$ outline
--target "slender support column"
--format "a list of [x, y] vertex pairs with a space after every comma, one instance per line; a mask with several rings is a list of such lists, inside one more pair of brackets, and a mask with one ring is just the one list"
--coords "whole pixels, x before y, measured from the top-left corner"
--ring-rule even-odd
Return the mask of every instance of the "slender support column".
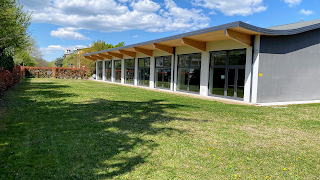
[[174, 76], [173, 74], [174, 80], [174, 87], [173, 91], [177, 91], [178, 79], [178, 67], [177, 69], [178, 61], [178, 57], [176, 54], [175, 57], [174, 62], [175, 60], [174, 65]]
[[125, 64], [124, 59], [121, 59], [121, 84], [124, 84], [125, 80]]
[[245, 74], [244, 91], [244, 102], [250, 102], [251, 88], [252, 68], [251, 70], [252, 64], [252, 47], [248, 47], [247, 49], [246, 47], [246, 59]]
[[260, 43], [260, 35], [257, 35], [255, 36], [254, 45], [253, 63], [252, 68], [252, 81], [251, 98], [251, 102], [253, 103], [257, 103], [258, 97], [257, 98], [258, 90], [258, 86], [259, 68], [259, 61]]
[[174, 91], [174, 80], [173, 82], [174, 78], [174, 71], [175, 73], [174, 69], [175, 59], [175, 54], [172, 55], [171, 66], [171, 78], [170, 87], [170, 91]]
[[201, 68], [200, 85], [200, 95], [204, 96], [208, 96], [208, 90], [209, 74], [209, 67], [210, 53], [206, 51], [203, 51], [201, 57]]
[[138, 75], [139, 71], [138, 66], [138, 58], [135, 58], [134, 65], [135, 69], [134, 70], [134, 85], [137, 86], [138, 84]]
[[103, 81], [106, 81], [106, 74], [105, 61], [102, 61], [103, 65], [102, 64], [102, 69], [103, 73], [102, 78]]
[[154, 56], [151, 56], [150, 59], [150, 73], [149, 86], [150, 88], [154, 88], [154, 82], [155, 68], [155, 60]]
[[114, 82], [114, 62], [115, 61], [111, 60], [111, 82]]
[[98, 60], [94, 61], [96, 62], [96, 79], [94, 80], [98, 81], [99, 70], [98, 65]]

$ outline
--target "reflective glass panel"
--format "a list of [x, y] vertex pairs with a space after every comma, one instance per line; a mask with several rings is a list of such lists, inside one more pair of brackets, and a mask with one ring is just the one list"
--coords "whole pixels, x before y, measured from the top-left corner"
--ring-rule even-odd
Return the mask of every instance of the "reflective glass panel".
[[139, 64], [138, 62], [139, 66], [140, 67], [144, 67], [144, 59], [140, 58], [138, 60]]
[[163, 75], [163, 69], [161, 68], [156, 68], [155, 71], [155, 87], [162, 87], [163, 81], [162, 77]]
[[233, 50], [235, 51], [230, 51], [229, 54], [229, 65], [245, 65], [246, 61], [246, 50]]
[[189, 76], [188, 68], [179, 68], [178, 71], [178, 90], [183, 90], [187, 91], [188, 89], [188, 74]]
[[163, 65], [163, 58], [162, 57], [158, 57], [157, 59], [156, 57], [156, 67], [162, 67]]
[[200, 88], [200, 68], [191, 68], [190, 71], [190, 76], [189, 87], [189, 91], [198, 92], [199, 92]]
[[166, 57], [162, 58], [164, 59], [164, 66], [167, 67], [171, 67], [171, 56], [170, 57]]
[[243, 98], [244, 94], [244, 89], [245, 73], [245, 69], [240, 69], [238, 70], [238, 74], [237, 89], [237, 97]]
[[165, 88], [170, 88], [171, 78], [171, 69], [164, 69], [163, 72], [164, 73], [163, 86]]
[[150, 68], [145, 68], [145, 73], [144, 71], [145, 75], [145, 80], [144, 78], [145, 82], [144, 80], [144, 85], [149, 86], [150, 70]]
[[201, 66], [201, 54], [191, 54], [191, 66]]
[[233, 98], [235, 89], [234, 87], [235, 73], [235, 69], [229, 69], [228, 72], [228, 83], [227, 96], [232, 96]]
[[138, 82], [139, 85], [143, 85], [144, 75], [144, 69], [139, 69]]
[[227, 56], [227, 52], [223, 51], [219, 52], [215, 52], [211, 53], [211, 66], [220, 65], [226, 65]]
[[225, 68], [210, 68], [210, 81], [209, 94], [222, 95], [223, 97], [224, 93], [225, 77]]
[[182, 56], [178, 56], [178, 59], [179, 63], [178, 61], [179, 65], [178, 63], [179, 67], [188, 67], [189, 63], [189, 55], [180, 55]]
[[150, 67], [150, 58], [145, 58], [145, 63], [144, 61], [145, 67]]

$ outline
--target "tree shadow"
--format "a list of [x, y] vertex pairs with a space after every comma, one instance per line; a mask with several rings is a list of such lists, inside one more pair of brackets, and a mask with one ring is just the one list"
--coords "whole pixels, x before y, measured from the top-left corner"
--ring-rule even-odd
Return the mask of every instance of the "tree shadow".
[[[77, 94], [65, 93], [59, 89], [72, 87], [50, 83], [36, 83], [24, 82], [28, 84], [22, 90], [16, 92], [16, 102], [9, 107], [10, 111], [4, 118], [8, 130], [1, 130], [0, 141], [0, 151], [3, 167], [0, 171], [0, 178], [25, 178], [84, 179], [90, 179], [111, 178], [132, 171], [138, 166], [145, 163], [146, 159], [159, 144], [152, 138], [159, 134], [168, 136], [185, 133], [175, 128], [154, 126], [154, 124], [165, 123], [175, 120], [189, 121], [185, 119], [178, 119], [165, 110], [170, 109], [178, 109], [185, 106], [177, 104], [168, 104], [161, 100], [153, 100], [137, 102], [127, 101], [112, 101], [105, 99], [97, 99], [76, 104], [62, 99], [79, 96]], [[40, 96], [48, 101], [35, 101], [33, 96]]]

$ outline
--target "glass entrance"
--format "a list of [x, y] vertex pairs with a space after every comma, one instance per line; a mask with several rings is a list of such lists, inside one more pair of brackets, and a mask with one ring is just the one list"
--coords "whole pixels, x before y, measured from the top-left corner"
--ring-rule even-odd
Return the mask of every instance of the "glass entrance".
[[210, 71], [209, 94], [216, 95], [225, 96], [223, 97], [243, 98], [244, 94], [245, 69], [246, 55], [246, 50], [232, 50], [228, 51], [211, 52]]

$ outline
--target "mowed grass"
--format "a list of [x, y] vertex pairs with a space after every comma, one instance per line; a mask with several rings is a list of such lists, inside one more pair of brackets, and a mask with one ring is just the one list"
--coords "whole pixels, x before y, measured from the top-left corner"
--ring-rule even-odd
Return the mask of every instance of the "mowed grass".
[[320, 104], [298, 105], [289, 106], [285, 109], [226, 104], [218, 102], [131, 87], [85, 80], [24, 79], [21, 83], [1, 97], [0, 106], [0, 179], [271, 179], [320, 179]]

